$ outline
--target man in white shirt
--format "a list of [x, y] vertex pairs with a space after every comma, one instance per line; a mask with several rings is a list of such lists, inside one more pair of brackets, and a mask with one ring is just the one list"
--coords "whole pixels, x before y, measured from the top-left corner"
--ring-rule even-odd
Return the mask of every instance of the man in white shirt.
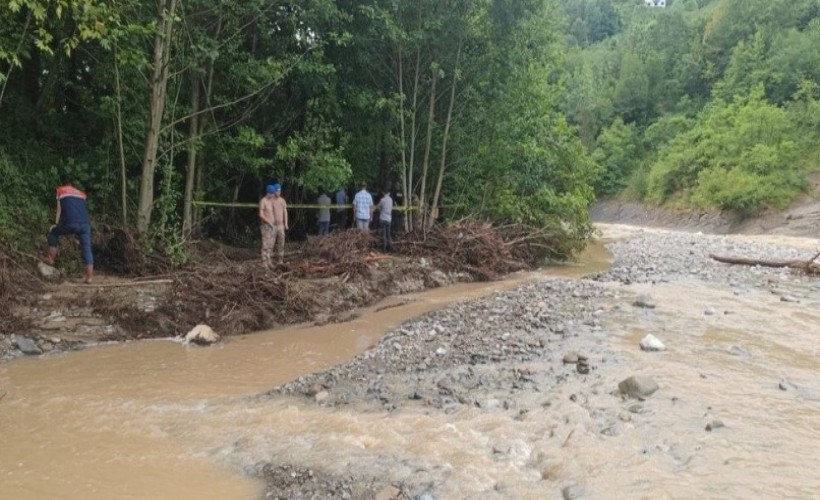
[[368, 231], [374, 210], [373, 199], [367, 189], [366, 183], [362, 183], [360, 191], [355, 196], [353, 202], [353, 210], [357, 228], [364, 231]]

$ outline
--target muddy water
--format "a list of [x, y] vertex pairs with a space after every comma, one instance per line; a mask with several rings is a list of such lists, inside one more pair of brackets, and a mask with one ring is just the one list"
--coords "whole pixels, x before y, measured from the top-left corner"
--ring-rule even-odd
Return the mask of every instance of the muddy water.
[[[815, 332], [820, 318], [817, 299], [798, 305], [785, 304], [765, 289], [736, 297], [729, 289], [712, 288], [693, 282], [644, 288], [663, 306], [664, 312], [647, 312], [630, 326], [638, 328], [621, 337], [620, 353], [632, 359], [657, 380], [665, 397], [648, 403], [653, 425], [643, 427], [641, 439], [634, 442], [649, 448], [650, 456], [659, 444], [670, 463], [660, 469], [656, 460], [623, 457], [628, 474], [611, 469], [594, 479], [601, 487], [615, 485], [653, 497], [659, 494], [681, 497], [697, 492], [703, 496], [745, 498], [817, 498], [820, 493], [820, 480], [813, 465], [820, 453], [819, 396], [820, 341]], [[647, 333], [654, 333], [670, 347], [667, 353], [645, 354], [636, 349], [637, 341]], [[706, 424], [717, 417], [727, 426], [712, 433], [703, 431]], [[785, 377], [798, 387], [795, 392], [778, 390], [778, 382]], [[707, 306], [716, 306], [718, 314], [710, 317], [702, 314]], [[643, 483], [640, 478], [657, 478]]]
[[[7, 393], [0, 403], [0, 491], [2, 498], [27, 499], [56, 498], [78, 499], [143, 498], [252, 498], [260, 496], [262, 487], [240, 472], [257, 461], [271, 458], [262, 449], [290, 453], [302, 446], [319, 453], [336, 439], [364, 449], [386, 443], [401, 447], [408, 446], [401, 437], [406, 424], [388, 419], [328, 414], [314, 408], [272, 407], [245, 398], [298, 377], [348, 360], [377, 342], [383, 333], [409, 319], [452, 302], [474, 298], [551, 275], [576, 276], [605, 269], [610, 257], [599, 241], [584, 252], [579, 263], [532, 273], [524, 273], [500, 282], [465, 284], [388, 299], [350, 322], [319, 327], [298, 327], [239, 337], [209, 349], [184, 346], [174, 341], [154, 341], [104, 346], [76, 353], [17, 360], [0, 366], [0, 394]], [[448, 432], [447, 421], [434, 424], [435, 433]], [[418, 452], [438, 453], [438, 445]], [[297, 444], [282, 437], [298, 435]], [[344, 432], [325, 432], [335, 426]], [[460, 463], [457, 450], [452, 462]], [[441, 440], [431, 435], [431, 444]]]

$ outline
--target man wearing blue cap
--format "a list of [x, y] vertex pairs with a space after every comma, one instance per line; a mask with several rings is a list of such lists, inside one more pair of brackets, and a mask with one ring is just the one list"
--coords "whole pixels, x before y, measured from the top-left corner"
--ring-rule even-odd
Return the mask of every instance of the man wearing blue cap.
[[262, 257], [263, 265], [267, 268], [272, 268], [272, 255], [274, 246], [276, 246], [279, 264], [283, 263], [284, 253], [285, 231], [289, 229], [288, 222], [287, 206], [285, 200], [281, 196], [281, 187], [278, 183], [266, 186], [266, 196], [261, 199], [259, 206], [259, 216], [261, 220], [262, 246]]

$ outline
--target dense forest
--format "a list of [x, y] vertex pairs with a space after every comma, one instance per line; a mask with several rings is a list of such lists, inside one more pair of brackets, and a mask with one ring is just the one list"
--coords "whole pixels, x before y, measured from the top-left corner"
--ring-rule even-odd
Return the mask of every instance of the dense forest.
[[[669, 0], [665, 8], [647, 7], [643, 0], [5, 0], [0, 8], [0, 139], [0, 239], [19, 246], [39, 245], [51, 221], [58, 173], [66, 170], [89, 195], [96, 225], [128, 229], [149, 249], [159, 249], [183, 259], [186, 240], [204, 234], [247, 243], [258, 237], [253, 210], [205, 207], [198, 202], [256, 202], [267, 182], [281, 182], [289, 202], [312, 202], [320, 191], [367, 182], [376, 188], [390, 184], [417, 208], [408, 219], [416, 226], [430, 225], [441, 210], [448, 217], [468, 215], [547, 228], [561, 235], [569, 252], [591, 231], [586, 209], [595, 196], [627, 195], [651, 202], [696, 205], [751, 212], [766, 206], [783, 206], [805, 188], [820, 152], [820, 0]], [[313, 219], [305, 212], [303, 227]]]

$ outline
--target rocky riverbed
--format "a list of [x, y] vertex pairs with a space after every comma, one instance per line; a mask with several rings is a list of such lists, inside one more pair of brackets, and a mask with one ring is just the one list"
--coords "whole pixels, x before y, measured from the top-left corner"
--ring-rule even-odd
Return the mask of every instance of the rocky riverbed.
[[[284, 460], [265, 455], [253, 472], [266, 478], [268, 498], [568, 498], [620, 496], [788, 495], [820, 490], [820, 483], [808, 465], [820, 450], [820, 437], [807, 418], [818, 403], [818, 342], [806, 331], [819, 320], [820, 281], [785, 270], [723, 265], [708, 258], [712, 254], [772, 259], [808, 259], [816, 253], [813, 240], [792, 240], [775, 243], [747, 237], [705, 235], [604, 226], [604, 236], [620, 238], [608, 246], [614, 257], [612, 269], [580, 280], [548, 279], [427, 314], [388, 333], [378, 344], [347, 364], [301, 378], [259, 397], [263, 400], [321, 409], [330, 415], [342, 413], [395, 421], [407, 438], [406, 446], [345, 446], [343, 437], [326, 453], [301, 456], [297, 450], [311, 446], [301, 441]], [[664, 350], [643, 352], [638, 343], [650, 333], [664, 344]], [[788, 422], [788, 431], [771, 432], [777, 422]], [[776, 455], [768, 461], [760, 456], [767, 450]]]

